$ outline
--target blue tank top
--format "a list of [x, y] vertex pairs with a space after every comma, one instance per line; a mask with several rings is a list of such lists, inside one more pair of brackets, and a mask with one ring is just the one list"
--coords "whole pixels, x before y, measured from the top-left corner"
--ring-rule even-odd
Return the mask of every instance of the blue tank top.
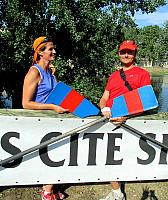
[[48, 72], [47, 72], [41, 68], [38, 64], [35, 64], [31, 67], [35, 67], [39, 72], [41, 79], [40, 83], [38, 85], [35, 93], [33, 99], [33, 101], [41, 103], [45, 103], [48, 97], [48, 96], [50, 93], [55, 87], [57, 83], [56, 79], [55, 78], [52, 74], [51, 69], [48, 69]]

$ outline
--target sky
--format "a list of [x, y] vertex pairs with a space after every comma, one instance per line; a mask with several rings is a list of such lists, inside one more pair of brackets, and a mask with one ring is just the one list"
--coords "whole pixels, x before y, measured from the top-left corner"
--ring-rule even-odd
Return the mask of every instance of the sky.
[[155, 25], [162, 26], [167, 19], [168, 21], [168, 0], [166, 0], [167, 4], [164, 6], [157, 8], [157, 11], [153, 13], [149, 14], [143, 14], [138, 12], [135, 16], [135, 21], [138, 26], [138, 27], [142, 27], [150, 25]]

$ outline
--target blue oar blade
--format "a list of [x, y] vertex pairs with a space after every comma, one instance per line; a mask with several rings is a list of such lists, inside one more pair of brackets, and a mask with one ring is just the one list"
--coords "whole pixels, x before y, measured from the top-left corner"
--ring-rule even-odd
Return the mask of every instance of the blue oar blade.
[[69, 86], [62, 82], [59, 82], [54, 89], [50, 94], [46, 102], [47, 103], [51, 103], [62, 107], [66, 109], [69, 109], [70, 112], [77, 116], [81, 118], [84, 118], [90, 116], [98, 115], [99, 113], [99, 109], [83, 96]]
[[115, 98], [111, 109], [112, 115], [113, 118], [123, 116], [125, 116], [142, 112], [158, 107], [158, 102], [156, 98], [155, 94], [151, 85], [147, 85], [140, 88], [138, 88]]

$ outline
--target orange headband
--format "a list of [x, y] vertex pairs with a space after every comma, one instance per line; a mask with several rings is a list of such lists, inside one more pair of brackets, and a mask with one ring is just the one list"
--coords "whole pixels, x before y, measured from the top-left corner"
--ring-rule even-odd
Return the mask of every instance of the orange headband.
[[33, 46], [34, 52], [33, 63], [35, 63], [37, 59], [38, 52], [40, 48], [47, 44], [48, 40], [49, 39], [45, 36], [43, 36], [38, 38], [34, 41]]

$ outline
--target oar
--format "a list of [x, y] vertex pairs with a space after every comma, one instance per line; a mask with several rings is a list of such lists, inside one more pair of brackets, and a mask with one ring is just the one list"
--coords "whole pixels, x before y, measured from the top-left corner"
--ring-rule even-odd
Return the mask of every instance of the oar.
[[158, 107], [158, 102], [155, 95], [154, 91], [151, 85], [148, 85], [141, 87], [128, 92], [115, 98], [114, 99], [113, 104], [111, 110], [112, 116], [113, 118], [135, 114], [149, 110], [153, 109], [157, 107]]
[[102, 117], [100, 118], [99, 118], [83, 125], [79, 127], [69, 131], [63, 134], [58, 136], [55, 138], [53, 138], [40, 144], [30, 148], [17, 154], [5, 159], [0, 161], [0, 166], [4, 165], [10, 162], [20, 158], [35, 151], [43, 148], [51, 144], [56, 142], [69, 136], [70, 136], [74, 135], [83, 130], [97, 124], [98, 123], [99, 123], [107, 119], [106, 117]]
[[136, 134], [149, 141], [159, 146], [163, 149], [167, 151], [168, 151], [168, 146], [158, 141], [153, 138], [151, 138], [151, 137], [146, 135], [138, 130], [132, 127], [125, 123], [123, 123], [118, 126], [120, 126], [124, 129], [128, 131]]
[[94, 116], [99, 114], [100, 110], [87, 99], [82, 95], [74, 89], [72, 88], [68, 85], [62, 82], [59, 82], [53, 90], [48, 97], [48, 98], [46, 101], [46, 103], [53, 104], [57, 105], [69, 110], [71, 113], [81, 118], [84, 118], [90, 116]]

